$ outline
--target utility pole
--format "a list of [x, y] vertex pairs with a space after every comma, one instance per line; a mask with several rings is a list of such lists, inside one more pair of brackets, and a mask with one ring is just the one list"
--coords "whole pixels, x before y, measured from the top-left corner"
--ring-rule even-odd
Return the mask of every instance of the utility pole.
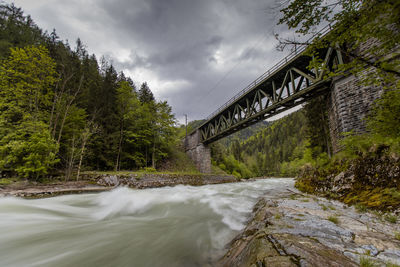
[[186, 151], [187, 145], [187, 114], [183, 114], [185, 115], [185, 129], [186, 133], [185, 135], [185, 139], [184, 146]]
[[183, 114], [185, 115], [185, 125], [186, 135], [186, 139], [187, 137], [187, 114]]

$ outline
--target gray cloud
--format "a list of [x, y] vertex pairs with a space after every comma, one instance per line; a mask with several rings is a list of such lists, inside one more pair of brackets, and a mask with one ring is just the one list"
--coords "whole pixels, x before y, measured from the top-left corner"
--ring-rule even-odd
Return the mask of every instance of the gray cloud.
[[125, 72], [138, 84], [146, 80], [157, 97], [170, 103], [177, 118], [181, 119], [183, 114], [188, 114], [191, 119], [202, 119], [212, 112], [285, 55], [276, 51], [275, 46], [276, 42], [273, 36], [273, 31], [283, 31], [282, 27], [276, 27], [278, 9], [276, 8], [278, 0], [139, 0], [72, 0], [68, 1], [58, 0], [14, 0], [15, 4], [22, 7], [42, 27], [50, 31], [55, 27], [61, 38], [73, 41], [79, 37], [87, 46], [90, 53], [95, 53], [99, 59], [102, 54], [111, 59], [116, 68]]

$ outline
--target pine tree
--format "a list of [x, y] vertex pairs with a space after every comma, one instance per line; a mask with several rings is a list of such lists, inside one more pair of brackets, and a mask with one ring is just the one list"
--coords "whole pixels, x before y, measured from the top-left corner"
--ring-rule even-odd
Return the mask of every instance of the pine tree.
[[153, 94], [148, 86], [146, 82], [144, 82], [141, 86], [139, 91], [138, 94], [139, 99], [141, 103], [147, 103], [155, 101], [154, 95]]

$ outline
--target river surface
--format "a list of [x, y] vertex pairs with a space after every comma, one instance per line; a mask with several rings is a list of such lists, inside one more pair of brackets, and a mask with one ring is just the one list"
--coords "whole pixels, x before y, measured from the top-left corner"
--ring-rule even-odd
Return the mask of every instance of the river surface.
[[249, 182], [201, 186], [197, 187], [180, 185], [173, 187], [137, 190], [121, 187], [108, 192], [92, 194], [69, 195], [43, 199], [29, 200], [12, 197], [0, 197], [0, 266], [167, 266], [203, 266], [212, 263], [224, 254], [226, 244], [243, 228], [257, 199], [265, 193], [274, 195], [293, 187], [294, 179], [265, 179]]

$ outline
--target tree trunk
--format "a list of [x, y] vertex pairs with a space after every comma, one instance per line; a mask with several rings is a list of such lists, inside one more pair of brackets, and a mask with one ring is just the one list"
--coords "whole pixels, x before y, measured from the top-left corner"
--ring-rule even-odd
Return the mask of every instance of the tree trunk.
[[75, 154], [75, 136], [73, 136], [72, 140], [71, 153], [70, 157], [67, 163], [66, 173], [65, 180], [65, 181], [69, 180], [70, 177], [72, 173], [73, 165]]
[[119, 171], [120, 167], [120, 157], [122, 149], [122, 145], [123, 131], [123, 121], [121, 122], [120, 133], [119, 142], [118, 147], [117, 158], [116, 162], [115, 171]]
[[90, 132], [89, 132], [90, 130], [89, 129], [87, 133], [85, 133], [85, 134], [82, 141], [82, 145], [81, 149], [79, 162], [77, 172], [76, 180], [78, 181], [79, 179], [80, 172], [83, 159], [86, 143], [89, 137]]
[[73, 96], [67, 105], [66, 108], [63, 118], [60, 128], [59, 134], [58, 136], [57, 143], [60, 144], [60, 140], [61, 140], [62, 133], [66, 118], [68, 114], [69, 109], [75, 99], [81, 88], [82, 82], [83, 82], [83, 78], [84, 76], [82, 74], [80, 82], [78, 89]]
[[155, 152], [155, 147], [156, 149], [155, 142], [155, 135], [154, 137], [153, 144], [152, 159], [152, 168], [156, 169], [154, 168], [156, 168]]
[[146, 144], [145, 153], [145, 167], [149, 166], [147, 165], [148, 161], [148, 148]]
[[50, 126], [49, 124], [50, 129], [53, 128], [52, 131], [52, 136], [55, 140], [56, 133], [56, 129], [58, 124], [58, 122], [60, 115], [60, 111], [57, 111], [55, 121], [54, 119], [54, 123], [52, 122], [53, 114], [54, 111], [56, 107], [57, 103], [62, 97], [65, 91], [66, 84], [73, 76], [73, 74], [70, 75], [70, 76], [65, 79], [62, 85], [61, 89], [59, 93], [55, 95], [55, 98], [53, 102], [52, 112], [50, 122]]

